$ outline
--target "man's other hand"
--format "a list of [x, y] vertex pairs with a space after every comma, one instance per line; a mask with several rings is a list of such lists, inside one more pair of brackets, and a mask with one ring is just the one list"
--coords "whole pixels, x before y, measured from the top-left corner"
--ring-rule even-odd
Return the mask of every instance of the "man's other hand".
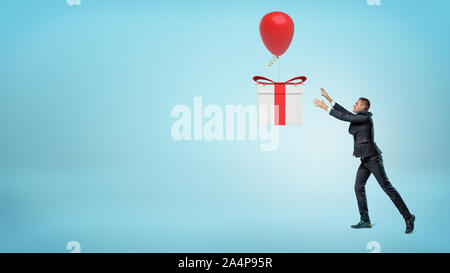
[[321, 108], [325, 110], [329, 109], [328, 108], [328, 106], [324, 103], [325, 102], [320, 100], [316, 98], [315, 97], [314, 101], [313, 101], [316, 106]]

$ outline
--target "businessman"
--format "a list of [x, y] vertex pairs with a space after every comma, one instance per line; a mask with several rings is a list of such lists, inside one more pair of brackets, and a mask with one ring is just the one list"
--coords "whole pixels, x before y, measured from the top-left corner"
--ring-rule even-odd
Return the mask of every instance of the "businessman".
[[393, 202], [403, 217], [406, 223], [406, 228], [405, 233], [411, 233], [414, 228], [415, 215], [411, 214], [406, 205], [397, 191], [390, 182], [385, 171], [381, 151], [374, 141], [374, 129], [372, 117], [372, 113], [368, 111], [370, 107], [370, 101], [366, 98], [360, 97], [355, 104], [353, 110], [354, 114], [347, 110], [331, 99], [325, 90], [321, 87], [321, 95], [327, 99], [331, 104], [332, 108], [328, 107], [323, 100], [314, 99], [314, 104], [319, 107], [327, 111], [332, 116], [343, 121], [350, 122], [349, 133], [353, 135], [354, 143], [354, 150], [353, 155], [360, 159], [361, 163], [357, 171], [355, 185], [355, 190], [360, 216], [360, 223], [350, 226], [353, 228], [370, 228], [371, 226], [368, 210], [365, 188], [366, 183], [371, 173], [373, 174], [381, 187]]

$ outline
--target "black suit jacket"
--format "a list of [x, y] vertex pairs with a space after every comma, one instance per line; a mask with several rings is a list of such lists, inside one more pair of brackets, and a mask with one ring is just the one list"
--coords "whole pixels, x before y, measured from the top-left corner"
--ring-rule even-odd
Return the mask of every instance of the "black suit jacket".
[[374, 141], [374, 128], [372, 118], [372, 113], [367, 111], [359, 111], [356, 115], [347, 110], [336, 102], [334, 106], [330, 111], [330, 115], [338, 119], [345, 121], [350, 122], [349, 133], [353, 135], [354, 141], [354, 150], [353, 155], [356, 157], [366, 157], [382, 153]]

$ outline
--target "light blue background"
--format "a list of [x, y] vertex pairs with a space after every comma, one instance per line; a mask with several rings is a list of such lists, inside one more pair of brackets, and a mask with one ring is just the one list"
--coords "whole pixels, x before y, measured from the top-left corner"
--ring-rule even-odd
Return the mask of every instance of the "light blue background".
[[[450, 252], [450, 191], [448, 163], [449, 106], [448, 73], [450, 66], [449, 1], [382, 0], [382, 6], [369, 6], [365, 0], [243, 1], [142, 1], [81, 0], [81, 6], [68, 6], [65, 1], [2, 1], [0, 12], [0, 252], [69, 252], [65, 248], [68, 241], [80, 241], [82, 252], [367, 252], [366, 243], [378, 240], [382, 252]], [[261, 75], [276, 79], [277, 67], [266, 66], [272, 57], [259, 37], [259, 21], [266, 13], [277, 10], [287, 12], [295, 22], [295, 33], [291, 46], [281, 58], [281, 81], [300, 75], [307, 76], [303, 105], [303, 125], [280, 127], [280, 148], [274, 152], [260, 152], [260, 141], [173, 141], [169, 130], [176, 119], [169, 115], [176, 104], [185, 104], [192, 108], [194, 96], [202, 96], [204, 104], [256, 104], [256, 89], [251, 77]], [[409, 236], [404, 234], [404, 220], [371, 175], [367, 187], [369, 207], [374, 227], [370, 230], [353, 230], [348, 227], [359, 220], [353, 185], [359, 160], [352, 157], [352, 138], [348, 133], [348, 124], [332, 118], [324, 111], [313, 106], [312, 99], [320, 95], [319, 87], [326, 88], [331, 97], [350, 110], [359, 96], [371, 99], [377, 145], [382, 149], [388, 176], [417, 218], [415, 232]]]

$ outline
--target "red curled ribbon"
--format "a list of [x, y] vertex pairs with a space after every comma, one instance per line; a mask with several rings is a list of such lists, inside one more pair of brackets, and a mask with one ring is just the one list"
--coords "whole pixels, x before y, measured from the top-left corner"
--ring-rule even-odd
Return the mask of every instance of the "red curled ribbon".
[[[285, 88], [286, 84], [293, 85], [297, 85], [302, 84], [308, 79], [304, 76], [295, 77], [285, 82], [275, 82], [267, 78], [260, 76], [254, 76], [253, 79], [256, 83], [266, 85], [274, 85], [274, 105], [278, 106], [278, 118], [279, 119], [275, 118], [275, 125], [285, 125], [285, 98], [286, 100], [285, 92]], [[298, 80], [301, 80], [301, 82], [293, 82]], [[266, 81], [268, 82], [262, 82], [262, 80]], [[276, 115], [277, 117], [277, 112]]]

